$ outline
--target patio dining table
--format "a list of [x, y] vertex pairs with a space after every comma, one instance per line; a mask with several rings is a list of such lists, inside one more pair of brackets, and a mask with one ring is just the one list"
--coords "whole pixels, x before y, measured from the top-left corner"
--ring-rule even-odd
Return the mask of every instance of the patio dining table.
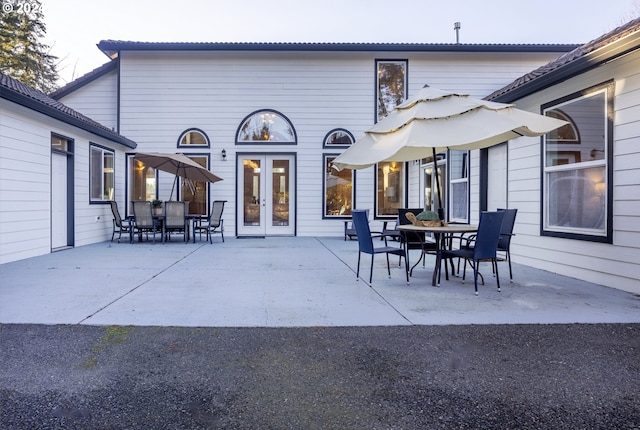
[[[185, 222], [186, 228], [186, 233], [185, 231], [186, 238], [185, 242], [188, 242], [191, 237], [193, 243], [195, 243], [195, 227], [196, 221], [203, 216], [199, 214], [186, 214], [185, 216], [186, 224]], [[154, 215], [153, 218], [158, 221], [162, 225], [163, 237], [163, 243], [164, 241], [165, 234], [164, 231], [164, 221], [165, 215]]]
[[[440, 250], [449, 248], [451, 246], [452, 240], [451, 240], [454, 235], [461, 235], [467, 233], [472, 233], [477, 232], [477, 225], [463, 224], [449, 224], [442, 226], [419, 226], [410, 224], [408, 225], [399, 225], [395, 228], [402, 234], [404, 232], [414, 232], [431, 233], [434, 237], [436, 245], [436, 260], [432, 277], [432, 286], [436, 286], [438, 272], [440, 268]], [[421, 258], [423, 258], [425, 252], [424, 249]]]

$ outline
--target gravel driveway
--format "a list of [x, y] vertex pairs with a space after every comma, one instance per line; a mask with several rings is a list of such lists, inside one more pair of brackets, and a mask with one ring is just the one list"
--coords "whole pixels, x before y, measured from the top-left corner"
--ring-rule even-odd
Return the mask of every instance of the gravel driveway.
[[640, 324], [500, 325], [302, 328], [197, 328], [6, 324], [0, 326], [0, 429], [13, 429], [499, 429], [640, 429]]

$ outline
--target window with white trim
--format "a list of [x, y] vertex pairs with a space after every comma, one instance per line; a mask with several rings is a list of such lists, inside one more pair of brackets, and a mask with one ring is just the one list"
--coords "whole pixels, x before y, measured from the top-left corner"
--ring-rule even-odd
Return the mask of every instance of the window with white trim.
[[128, 182], [128, 214], [133, 214], [133, 206], [132, 201], [151, 201], [157, 199], [157, 170], [144, 164], [142, 161], [136, 159], [134, 153], [127, 156], [129, 169]]
[[611, 200], [613, 89], [613, 83], [607, 83], [569, 96], [543, 106], [543, 111], [545, 115], [565, 120], [570, 123], [547, 134], [543, 139], [543, 157], [542, 174], [543, 178], [542, 197], [543, 207], [542, 234], [546, 235], [604, 242], [611, 242], [612, 230], [610, 224], [612, 207]]
[[469, 155], [469, 151], [461, 151], [449, 150], [448, 155], [450, 178], [449, 188], [450, 202], [449, 221], [465, 223], [469, 222], [469, 164], [468, 166]]
[[341, 128], [337, 128], [330, 131], [325, 137], [323, 143], [323, 147], [328, 148], [340, 148], [344, 147], [345, 148], [351, 146], [355, 140], [352, 134], [347, 130]]
[[114, 151], [91, 143], [90, 148], [89, 184], [90, 196], [90, 202], [99, 202], [114, 200]]
[[396, 217], [398, 213], [398, 208], [405, 207], [405, 162], [381, 162], [377, 164], [376, 177], [377, 188], [376, 191], [376, 217]]
[[[198, 215], [207, 215], [208, 203], [208, 182], [197, 181], [186, 178], [182, 178], [181, 183], [181, 200], [187, 202], [188, 202], [188, 213]], [[209, 155], [200, 155], [184, 154], [203, 167], [209, 169]]]
[[335, 154], [324, 154], [324, 208], [323, 217], [346, 217], [351, 216], [351, 212], [353, 208], [354, 171], [350, 169], [343, 169], [339, 171], [332, 167], [331, 162], [338, 156]]
[[273, 110], [264, 109], [251, 114], [243, 120], [238, 130], [236, 137], [236, 143], [240, 144], [245, 143], [265, 143], [292, 144], [296, 144], [296, 133], [290, 121], [283, 115]]
[[381, 120], [394, 110], [395, 107], [405, 101], [407, 94], [407, 60], [376, 60], [376, 122]]
[[180, 136], [178, 140], [178, 147], [209, 147], [210, 145], [208, 137], [205, 132], [196, 128], [192, 128], [183, 132]]

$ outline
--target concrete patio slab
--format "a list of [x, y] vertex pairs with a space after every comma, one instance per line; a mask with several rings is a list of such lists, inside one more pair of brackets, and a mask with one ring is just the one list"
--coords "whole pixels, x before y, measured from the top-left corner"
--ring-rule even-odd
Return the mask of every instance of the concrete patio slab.
[[[226, 242], [170, 243], [100, 243], [6, 264], [0, 266], [0, 323], [79, 324], [102, 325], [245, 327], [374, 326], [413, 325], [592, 323], [640, 322], [640, 297], [633, 294], [519, 265], [514, 266], [514, 283], [509, 283], [503, 268], [502, 292], [498, 292], [488, 264], [485, 269], [486, 285], [481, 286], [479, 297], [473, 294], [473, 284], [454, 277], [437, 287], [430, 286], [434, 257], [428, 257], [425, 267], [417, 266], [408, 286], [396, 260], [392, 257], [392, 277], [387, 277], [384, 256], [375, 256], [373, 285], [361, 279], [356, 281], [357, 243], [339, 238], [284, 237], [260, 239], [227, 238]], [[367, 278], [370, 258], [364, 255], [361, 274]]]

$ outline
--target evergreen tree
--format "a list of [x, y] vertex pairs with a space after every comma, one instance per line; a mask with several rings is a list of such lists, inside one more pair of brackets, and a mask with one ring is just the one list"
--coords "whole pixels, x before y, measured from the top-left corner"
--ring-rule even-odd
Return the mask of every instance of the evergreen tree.
[[58, 77], [56, 62], [57, 57], [49, 54], [50, 47], [41, 41], [46, 33], [46, 27], [43, 20], [42, 4], [40, 0], [31, 0], [18, 2], [14, 0], [2, 0], [2, 11], [0, 17], [0, 71], [24, 83], [47, 93], [55, 90]]

